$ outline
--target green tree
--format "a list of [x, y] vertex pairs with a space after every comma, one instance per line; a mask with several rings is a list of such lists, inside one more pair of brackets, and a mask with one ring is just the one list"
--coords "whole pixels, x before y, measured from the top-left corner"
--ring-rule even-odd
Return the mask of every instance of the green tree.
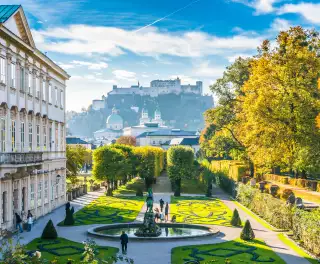
[[194, 157], [194, 153], [192, 148], [183, 146], [174, 146], [169, 148], [167, 152], [167, 170], [169, 178], [174, 182], [174, 196], [180, 196], [181, 184], [181, 180], [191, 178], [193, 175]]
[[249, 220], [246, 220], [245, 224], [240, 235], [240, 238], [243, 240], [251, 240], [255, 238], [255, 235], [253, 231]]
[[85, 161], [86, 149], [82, 146], [78, 145], [74, 147], [71, 147], [67, 145], [66, 149], [66, 153], [67, 163], [66, 161], [67, 167], [67, 176], [70, 177], [78, 175], [78, 174], [80, 170], [84, 165]]
[[41, 236], [42, 239], [56, 239], [58, 236], [57, 232], [51, 219], [47, 222], [47, 225], [45, 227]]

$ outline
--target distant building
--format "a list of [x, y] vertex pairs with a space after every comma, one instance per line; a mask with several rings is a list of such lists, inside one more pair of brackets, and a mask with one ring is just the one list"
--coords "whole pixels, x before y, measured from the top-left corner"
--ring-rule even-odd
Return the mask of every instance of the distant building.
[[157, 123], [144, 123], [146, 124], [135, 126], [127, 127], [123, 129], [123, 135], [126, 136], [131, 136], [136, 137], [141, 134], [145, 132], [149, 132], [161, 130], [168, 129], [168, 127], [166, 126], [159, 126], [159, 124]]
[[149, 146], [147, 145], [155, 146], [170, 145], [166, 142], [170, 142], [172, 139], [177, 138], [194, 138], [198, 137], [196, 131], [187, 131], [179, 129], [162, 129], [160, 130], [153, 131], [147, 132], [145, 132], [141, 134], [136, 137], [138, 147], [139, 146]]
[[92, 147], [92, 144], [77, 137], [66, 137], [66, 142], [67, 146], [74, 147], [78, 146], [78, 145], [87, 148], [85, 149], [90, 149], [91, 151]]
[[175, 94], [191, 94], [202, 95], [203, 89], [203, 84], [201, 81], [197, 81], [195, 85], [182, 85], [181, 80], [178, 78], [174, 80], [154, 80], [150, 82], [150, 87], [142, 87], [139, 85], [134, 85], [129, 88], [121, 88], [116, 85], [113, 86], [113, 90], [108, 93], [108, 95], [120, 94], [123, 95], [131, 95], [135, 94], [136, 95], [156, 97], [159, 95], [168, 94], [172, 93]]
[[108, 116], [106, 123], [106, 127], [105, 129], [101, 129], [95, 132], [94, 133], [94, 138], [99, 140], [100, 139], [107, 140], [105, 141], [110, 142], [121, 136], [123, 133], [123, 121], [122, 117], [118, 114], [118, 111], [115, 106], [114, 106], [112, 110], [112, 114]]
[[179, 138], [173, 138], [168, 145], [170, 146], [168, 147], [175, 146], [187, 146], [191, 147], [194, 150], [195, 156], [198, 151], [199, 151], [200, 147], [199, 142], [199, 136], [192, 138], [187, 138], [183, 137]]

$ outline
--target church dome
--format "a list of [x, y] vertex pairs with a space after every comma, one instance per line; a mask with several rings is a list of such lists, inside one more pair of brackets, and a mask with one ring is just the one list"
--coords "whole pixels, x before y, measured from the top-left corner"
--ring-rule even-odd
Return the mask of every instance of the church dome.
[[117, 114], [112, 113], [112, 114], [108, 116], [106, 123], [110, 125], [115, 124], [122, 124], [123, 122], [123, 120], [121, 116]]

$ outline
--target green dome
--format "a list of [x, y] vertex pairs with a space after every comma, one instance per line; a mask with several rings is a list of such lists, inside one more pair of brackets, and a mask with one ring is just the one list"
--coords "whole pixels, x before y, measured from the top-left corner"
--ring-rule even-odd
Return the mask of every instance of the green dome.
[[106, 123], [110, 125], [117, 124], [123, 124], [123, 120], [121, 116], [117, 114], [113, 113], [107, 118], [107, 119]]

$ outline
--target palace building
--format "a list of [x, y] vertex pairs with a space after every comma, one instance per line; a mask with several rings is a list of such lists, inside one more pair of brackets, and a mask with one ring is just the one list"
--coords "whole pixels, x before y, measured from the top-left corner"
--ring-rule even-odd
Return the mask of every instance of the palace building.
[[70, 76], [44, 54], [39, 51], [36, 47], [22, 7], [18, 5], [0, 5], [0, 229], [12, 229], [15, 225], [14, 213], [18, 213], [24, 220], [29, 209], [35, 218], [45, 215], [65, 203], [66, 199], [65, 112], [66, 81]]

